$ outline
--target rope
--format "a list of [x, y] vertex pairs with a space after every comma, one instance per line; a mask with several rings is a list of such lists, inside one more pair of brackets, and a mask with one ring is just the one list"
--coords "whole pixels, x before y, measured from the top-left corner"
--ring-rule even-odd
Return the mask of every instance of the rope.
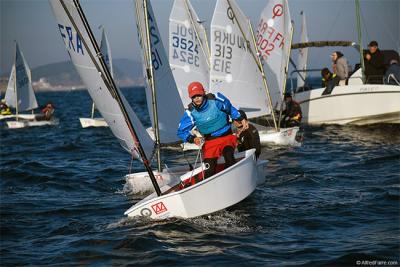
[[[193, 178], [194, 180], [194, 176], [193, 175], [196, 168], [196, 165], [199, 158], [200, 156], [201, 163], [200, 163], [202, 167], [203, 163], [203, 160], [201, 155], [202, 149], [203, 144], [204, 146], [204, 140], [202, 140], [199, 146], [200, 147], [197, 154], [194, 165], [194, 167], [190, 176], [190, 181], [191, 183]], [[181, 183], [183, 185], [184, 185], [182, 180]], [[204, 172], [204, 169], [201, 170]]]

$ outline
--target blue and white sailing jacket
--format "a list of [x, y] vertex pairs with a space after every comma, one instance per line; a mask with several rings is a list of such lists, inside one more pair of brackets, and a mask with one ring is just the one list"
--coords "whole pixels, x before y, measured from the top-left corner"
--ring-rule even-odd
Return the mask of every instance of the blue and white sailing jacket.
[[195, 136], [191, 134], [191, 130], [196, 126], [198, 131], [205, 137], [208, 138], [223, 136], [231, 131], [231, 126], [229, 120], [229, 116], [234, 120], [242, 120], [240, 114], [236, 108], [232, 106], [231, 102], [225, 96], [220, 93], [214, 94], [207, 94], [204, 98], [203, 102], [200, 107], [196, 107], [193, 103], [189, 104], [188, 108], [185, 113], [180, 122], [177, 134], [184, 142], [193, 142]]

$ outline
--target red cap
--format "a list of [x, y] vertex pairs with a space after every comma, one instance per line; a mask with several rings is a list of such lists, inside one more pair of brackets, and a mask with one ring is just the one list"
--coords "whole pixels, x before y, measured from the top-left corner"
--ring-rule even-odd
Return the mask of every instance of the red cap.
[[188, 93], [190, 98], [191, 98], [196, 95], [204, 95], [205, 93], [205, 91], [202, 84], [199, 82], [193, 82], [188, 85]]

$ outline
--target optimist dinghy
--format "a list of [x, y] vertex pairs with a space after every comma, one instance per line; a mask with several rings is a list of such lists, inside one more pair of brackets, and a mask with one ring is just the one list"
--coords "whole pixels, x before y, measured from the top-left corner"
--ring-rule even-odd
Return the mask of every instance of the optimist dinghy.
[[[5, 96], [5, 100], [8, 106], [16, 109], [15, 110], [16, 114], [12, 115], [2, 115], [1, 119], [16, 119], [6, 121], [8, 128], [12, 129], [48, 125], [54, 125], [58, 123], [57, 119], [44, 120], [43, 114], [34, 114], [33, 110], [39, 107], [38, 105], [32, 85], [31, 79], [31, 75], [29, 67], [17, 42], [15, 42], [15, 55], [14, 64], [11, 71], [10, 77]], [[28, 111], [32, 109], [32, 114], [20, 114], [21, 111]]]
[[[154, 173], [151, 167], [149, 158], [153, 153], [154, 143], [124, 97], [116, 86], [103, 58], [78, 0], [50, 0], [51, 5], [63, 40], [70, 55], [72, 61], [100, 112], [107, 122], [114, 135], [118, 138], [122, 146], [131, 153], [133, 158], [140, 159], [156, 192], [125, 213], [129, 216], [148, 216], [152, 218], [161, 219], [169, 217], [182, 217], [186, 218], [203, 215], [226, 208], [239, 202], [251, 194], [254, 190], [259, 179], [254, 149], [245, 152], [242, 156], [238, 155], [238, 162], [229, 168], [220, 172], [209, 178], [190, 186], [186, 183], [194, 175], [201, 179], [200, 174], [202, 170], [198, 168], [182, 177], [183, 181], [179, 181], [171, 187], [165, 188], [161, 191]], [[193, 200], [207, 199], [206, 204], [196, 205]], [[143, 12], [147, 14], [148, 1], [143, 0], [144, 7]], [[74, 47], [68, 45], [72, 37]], [[216, 203], [212, 203], [211, 198], [215, 198]], [[136, 208], [140, 206], [140, 211]]]
[[[241, 201], [247, 197], [253, 192], [257, 185], [258, 177], [257, 166], [255, 158], [255, 148], [236, 155], [238, 162], [234, 165], [226, 169], [219, 172], [213, 176], [203, 180], [201, 179], [203, 167], [200, 167], [186, 173], [180, 177], [181, 182], [171, 187], [165, 185], [162, 189], [162, 194], [158, 197], [156, 193], [150, 195], [130, 208], [124, 214], [130, 217], [137, 216], [142, 216], [149, 217], [153, 219], [163, 219], [173, 217], [190, 218], [212, 213], [231, 206]], [[198, 180], [202, 180], [192, 185], [190, 180]], [[223, 162], [219, 161], [219, 166], [223, 166]]]

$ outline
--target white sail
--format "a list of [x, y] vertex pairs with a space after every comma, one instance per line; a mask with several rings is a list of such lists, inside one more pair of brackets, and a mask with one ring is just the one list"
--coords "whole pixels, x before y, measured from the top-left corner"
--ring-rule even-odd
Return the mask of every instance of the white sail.
[[13, 107], [17, 106], [16, 105], [16, 100], [15, 81], [15, 62], [12, 67], [9, 79], [8, 84], [5, 95], [5, 99], [8, 106]]
[[[300, 48], [299, 51], [297, 63], [297, 70], [301, 70], [303, 72], [300, 72], [297, 76], [297, 87], [300, 87], [304, 86], [306, 77], [307, 64], [308, 56], [308, 48]], [[301, 33], [301, 38], [300, 43], [303, 43], [308, 42], [308, 35], [306, 23], [306, 17], [303, 11], [301, 11], [302, 18]]]
[[264, 61], [264, 68], [271, 95], [273, 106], [279, 108], [283, 97], [282, 95], [285, 82], [287, 63], [289, 59], [291, 38], [292, 26], [288, 4], [287, 0], [269, 0], [267, 5], [262, 12], [258, 26], [256, 37], [257, 41], [257, 46], [259, 50], [260, 54]]
[[[94, 44], [95, 40], [91, 40], [89, 36], [89, 28], [85, 28], [85, 24], [76, 7], [73, 0], [49, 0], [55, 15], [60, 33], [69, 55], [76, 69], [89, 92], [98, 109], [117, 138], [125, 149], [132, 152], [134, 157], [138, 158], [137, 145], [138, 138], [147, 156], [151, 154], [154, 146], [153, 142], [134, 112], [118, 88], [116, 88], [116, 92], [121, 96], [122, 105], [119, 105], [114, 95], [114, 91], [110, 90], [110, 85], [104, 75], [105, 73], [100, 61], [96, 56]], [[128, 122], [125, 119], [122, 107], [124, 107], [129, 119], [135, 130], [137, 135], [135, 139], [129, 128]]]
[[209, 88], [209, 54], [207, 40], [205, 30], [191, 4], [188, 0], [175, 0], [170, 14], [169, 23], [169, 62], [184, 106], [188, 105], [191, 101], [188, 95], [187, 87], [191, 82], [196, 81], [201, 82], [206, 89]]
[[[136, 9], [137, 17], [136, 17], [139, 40], [141, 46], [144, 65], [144, 75], [146, 76], [147, 84], [146, 93], [148, 106], [153, 128], [155, 127], [153, 112], [151, 85], [152, 80], [150, 76], [151, 72], [150, 68], [152, 68], [156, 97], [159, 130], [161, 143], [170, 143], [180, 141], [176, 133], [180, 119], [183, 115], [184, 109], [168, 60], [157, 25], [150, 1], [144, 0], [139, 0], [134, 3], [136, 3]], [[147, 8], [148, 30], [146, 28], [146, 23], [144, 15], [144, 1], [146, 1]], [[147, 56], [147, 51], [151, 51], [151, 61]], [[150, 50], [148, 47], [147, 37], [150, 39]], [[150, 36], [147, 35], [148, 32]]]
[[11, 107], [18, 109], [18, 111], [25, 111], [34, 109], [38, 107], [37, 101], [32, 87], [30, 72], [29, 67], [25, 60], [22, 52], [19, 48], [18, 43], [16, 43], [15, 62], [11, 71], [10, 80], [7, 89], [5, 98], [8, 105]]
[[211, 24], [211, 63], [212, 67], [210, 73], [210, 87], [213, 92], [221, 92], [230, 99], [234, 106], [245, 111], [249, 118], [258, 117], [269, 113], [266, 91], [263, 85], [262, 75], [257, 64], [257, 54], [250, 28], [250, 24], [248, 19], [233, 0], [218, 0], [214, 12]]
[[114, 77], [113, 67], [112, 60], [111, 52], [108, 40], [104, 27], [102, 27], [102, 37], [100, 46], [100, 50], [103, 56], [104, 60], [106, 64], [109, 69], [111, 76]]

